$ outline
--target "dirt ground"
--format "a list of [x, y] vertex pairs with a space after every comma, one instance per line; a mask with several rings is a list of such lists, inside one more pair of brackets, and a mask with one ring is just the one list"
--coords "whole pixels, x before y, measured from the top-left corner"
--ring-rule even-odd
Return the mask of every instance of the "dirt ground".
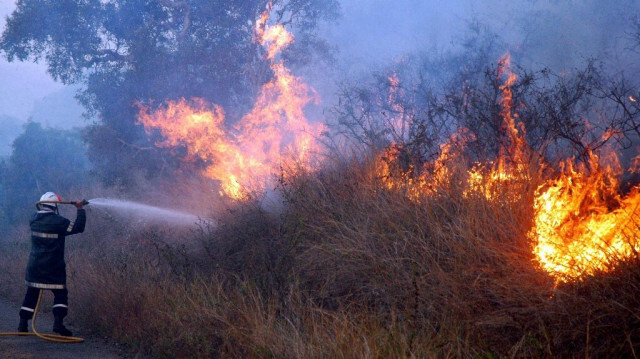
[[[109, 344], [100, 338], [90, 337], [79, 328], [72, 325], [67, 325], [74, 335], [85, 339], [84, 343], [64, 344], [46, 341], [34, 336], [0, 336], [0, 358], [29, 359], [35, 359], [94, 358], [117, 359], [140, 357], [126, 353], [115, 345]], [[10, 303], [0, 298], [0, 332], [15, 332], [19, 321], [18, 312], [20, 303]], [[50, 311], [38, 315], [36, 319], [36, 328], [43, 333], [52, 333], [53, 317]], [[46, 299], [44, 305], [48, 305]], [[29, 331], [31, 331], [31, 321]]]

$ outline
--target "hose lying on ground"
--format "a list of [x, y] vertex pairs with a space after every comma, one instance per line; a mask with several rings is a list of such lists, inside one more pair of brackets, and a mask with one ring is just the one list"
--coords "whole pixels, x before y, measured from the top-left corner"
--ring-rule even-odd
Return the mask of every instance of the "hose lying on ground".
[[39, 295], [37, 303], [35, 308], [33, 317], [32, 322], [32, 333], [26, 332], [0, 332], [0, 336], [37, 336], [42, 339], [49, 341], [60, 343], [79, 343], [84, 342], [83, 338], [44, 333], [39, 333], [36, 329], [36, 319], [37, 315], [41, 302], [43, 294], [43, 290], [41, 288]]

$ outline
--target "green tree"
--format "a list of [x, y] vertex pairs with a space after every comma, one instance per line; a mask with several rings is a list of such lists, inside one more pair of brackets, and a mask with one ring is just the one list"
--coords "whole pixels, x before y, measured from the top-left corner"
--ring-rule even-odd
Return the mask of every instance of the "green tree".
[[[254, 39], [254, 24], [270, 2], [266, 0], [238, 1], [234, 0], [19, 0], [15, 11], [8, 18], [5, 30], [0, 41], [0, 48], [8, 60], [33, 61], [45, 60], [51, 77], [64, 83], [82, 83], [84, 87], [79, 96], [88, 113], [97, 117], [98, 122], [86, 131], [90, 158], [107, 183], [126, 181], [133, 168], [143, 168], [147, 174], [156, 175], [173, 166], [173, 154], [152, 148], [153, 141], [136, 123], [136, 102], [149, 103], [181, 98], [200, 97], [224, 106], [230, 119], [238, 118], [246, 111], [256, 90], [271, 77], [261, 46]], [[314, 53], [311, 48], [321, 48], [314, 33], [320, 21], [336, 18], [339, 6], [337, 0], [274, 0], [271, 18], [288, 26], [295, 32], [297, 45], [289, 51], [301, 53]], [[285, 55], [286, 61], [293, 61], [299, 57]]]

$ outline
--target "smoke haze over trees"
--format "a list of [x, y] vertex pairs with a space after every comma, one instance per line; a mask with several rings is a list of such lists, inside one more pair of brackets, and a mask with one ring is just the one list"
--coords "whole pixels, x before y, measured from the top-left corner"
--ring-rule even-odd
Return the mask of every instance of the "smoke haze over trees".
[[[585, 142], [584, 119], [574, 113], [590, 105], [592, 116], [599, 117], [593, 99], [615, 97], [603, 106], [625, 106], [609, 124], [597, 124], [601, 132], [612, 126], [623, 128], [627, 139], [624, 147], [633, 147], [627, 136], [636, 130], [636, 104], [620, 103], [637, 85], [638, 78], [626, 75], [639, 67], [628, 54], [637, 53], [637, 2], [631, 0], [612, 3], [559, 1], [549, 4], [536, 1], [501, 1], [480, 5], [474, 2], [455, 1], [444, 4], [410, 1], [378, 2], [297, 0], [274, 2], [274, 19], [294, 30], [295, 44], [282, 55], [289, 65], [309, 77], [311, 84], [321, 92], [326, 110], [315, 119], [333, 124], [332, 132], [354, 136], [355, 142], [379, 149], [393, 142], [409, 142], [410, 157], [419, 163], [435, 155], [438, 146], [457, 125], [463, 125], [489, 140], [501, 130], [496, 124], [474, 122], [478, 115], [489, 116], [497, 110], [490, 94], [498, 89], [488, 70], [508, 51], [524, 77], [520, 101], [533, 103], [546, 96], [555, 112], [543, 114], [532, 105], [527, 108], [527, 132], [531, 143], [542, 145], [548, 135], [579, 152], [598, 143]], [[4, 56], [12, 61], [39, 61], [47, 65], [51, 77], [66, 84], [78, 84], [78, 97], [87, 115], [94, 119], [83, 131], [94, 178], [108, 185], [130, 185], [140, 173], [149, 178], [172, 176], [184, 151], [156, 148], [157, 134], [148, 135], [136, 121], [138, 103], [157, 106], [168, 100], [199, 97], [224, 107], [229, 122], [236, 121], [249, 110], [258, 89], [272, 77], [261, 46], [254, 41], [254, 23], [269, 1], [129, 1], [21, 0], [7, 21], [0, 43]], [[388, 99], [390, 90], [405, 109], [401, 115], [410, 123], [407, 134], [391, 134], [385, 123], [394, 111], [379, 101]], [[455, 113], [457, 104], [472, 93], [460, 91], [461, 83], [473, 90], [478, 106], [475, 113]], [[13, 138], [21, 126], [8, 123], [2, 135]], [[34, 120], [44, 122], [55, 113], [34, 113]], [[565, 97], [574, 90], [581, 90], [579, 98]], [[388, 79], [395, 75], [399, 83], [393, 86]]]
[[[171, 161], [166, 152], [145, 150], [153, 143], [136, 123], [136, 102], [162, 101], [170, 99], [198, 97], [226, 106], [230, 118], [237, 118], [249, 104], [251, 96], [271, 76], [253, 36], [253, 25], [268, 1], [190, 1], [186, 2], [164, 1], [43, 1], [26, 0], [17, 2], [17, 9], [8, 20], [0, 45], [9, 60], [45, 60], [51, 75], [66, 84], [80, 83], [84, 86], [80, 98], [88, 113], [99, 117], [99, 123], [86, 129], [90, 157], [105, 182], [112, 184], [129, 180], [130, 168], [143, 167], [150, 175], [159, 176], [164, 163]], [[299, 1], [275, 2], [274, 8], [280, 21], [294, 28], [299, 39], [295, 51], [306, 53], [319, 42], [312, 34], [319, 20], [335, 18], [338, 5], [333, 1]]]
[[39, 123], [29, 122], [24, 127], [24, 132], [14, 140], [12, 155], [5, 161], [0, 162], [0, 221], [17, 224], [25, 221], [34, 210], [31, 206], [18, 205], [22, 203], [32, 203], [48, 190], [54, 188], [61, 193], [67, 193], [73, 189], [78, 188], [88, 180], [89, 163], [86, 157], [86, 149], [78, 131], [43, 128]]
[[[0, 44], [8, 60], [45, 61], [53, 78], [67, 84], [80, 83], [79, 97], [87, 113], [98, 120], [86, 128], [84, 135], [95, 172], [107, 184], [128, 183], [133, 173], [130, 168], [142, 168], [147, 176], [167, 175], [176, 168], [175, 158], [181, 152], [153, 148], [154, 136], [149, 137], [136, 122], [136, 102], [158, 104], [171, 99], [200, 97], [224, 107], [231, 122], [247, 113], [258, 88], [272, 76], [253, 35], [253, 25], [268, 1], [237, 2], [233, 1], [55, 1], [21, 0], [7, 22]], [[288, 63], [311, 75], [330, 106], [340, 91], [322, 75], [314, 74], [313, 65], [320, 59], [337, 59], [326, 73], [336, 80], [344, 79], [343, 90], [351, 80], [342, 71], [366, 77], [367, 70], [386, 67], [385, 78], [397, 68], [399, 73], [406, 72], [402, 86], [408, 86], [427, 71], [429, 86], [463, 80], [446, 78], [465, 66], [471, 76], [479, 75], [507, 51], [512, 52], [515, 63], [537, 69], [548, 67], [558, 74], [584, 66], [589, 57], [596, 56], [608, 63], [626, 61], [620, 54], [633, 46], [631, 26], [637, 2], [632, 0], [610, 3], [587, 1], [578, 5], [567, 0], [549, 4], [536, 1], [500, 1], [479, 5], [473, 2], [455, 1], [444, 4], [411, 1], [375, 2], [298, 0], [274, 2], [277, 21], [291, 27], [296, 37], [295, 45], [284, 54]], [[424, 102], [426, 98], [414, 89], [407, 89]], [[415, 85], [426, 91], [424, 83]], [[420, 104], [417, 111], [427, 111]]]

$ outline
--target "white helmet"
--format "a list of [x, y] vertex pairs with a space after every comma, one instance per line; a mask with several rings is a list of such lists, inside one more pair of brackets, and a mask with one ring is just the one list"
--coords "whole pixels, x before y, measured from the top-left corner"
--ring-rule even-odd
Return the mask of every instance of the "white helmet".
[[[57, 202], [61, 201], [61, 197], [55, 193], [53, 192], [47, 192], [41, 196], [40, 201], [40, 202], [45, 201], [53, 201]], [[43, 203], [41, 204], [44, 208], [44, 210], [49, 210], [53, 211], [57, 209], [57, 203]], [[40, 209], [39, 206], [38, 209]]]

